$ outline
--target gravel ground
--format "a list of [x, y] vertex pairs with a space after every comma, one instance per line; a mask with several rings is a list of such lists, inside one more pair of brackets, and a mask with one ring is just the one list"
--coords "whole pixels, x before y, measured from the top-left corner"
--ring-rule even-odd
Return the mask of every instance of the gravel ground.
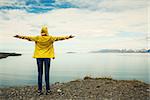
[[[51, 85], [51, 93], [47, 95], [45, 93], [45, 89], [43, 89], [43, 94], [39, 96], [37, 93], [37, 86], [30, 86], [18, 87], [0, 88], [0, 100], [150, 100], [150, 84], [147, 84], [143, 82], [135, 80], [116, 80], [109, 78], [98, 78], [84, 77], [84, 79], [80, 79], [72, 81], [65, 83], [61, 83], [57, 82]], [[43, 88], [45, 87], [44, 85]]]

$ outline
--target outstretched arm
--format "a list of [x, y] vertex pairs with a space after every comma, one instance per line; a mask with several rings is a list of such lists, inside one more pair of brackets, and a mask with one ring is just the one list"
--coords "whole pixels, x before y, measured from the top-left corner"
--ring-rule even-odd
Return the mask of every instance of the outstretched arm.
[[71, 35], [69, 36], [53, 36], [53, 40], [56, 41], [64, 40], [76, 37]]
[[21, 39], [25, 39], [29, 41], [36, 41], [36, 36], [24, 36], [16, 35], [13, 37]]

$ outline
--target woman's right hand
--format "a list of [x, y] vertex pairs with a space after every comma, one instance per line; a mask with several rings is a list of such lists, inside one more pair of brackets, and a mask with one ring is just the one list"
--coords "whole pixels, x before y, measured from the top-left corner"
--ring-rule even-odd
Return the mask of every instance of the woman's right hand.
[[70, 35], [69, 38], [74, 38], [76, 36]]

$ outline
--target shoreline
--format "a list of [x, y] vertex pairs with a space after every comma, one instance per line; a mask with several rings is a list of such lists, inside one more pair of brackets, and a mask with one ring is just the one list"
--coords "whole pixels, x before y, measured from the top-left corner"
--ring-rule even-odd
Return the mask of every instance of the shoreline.
[[65, 83], [55, 82], [55, 83], [50, 85], [50, 86], [52, 93], [47, 95], [45, 95], [45, 86], [43, 86], [43, 95], [37, 95], [37, 86], [30, 86], [12, 87], [0, 88], [0, 99], [3, 100], [11, 99], [12, 100], [20, 99], [27, 100], [35, 100], [33, 99], [42, 100], [42, 99], [47, 100], [51, 99], [54, 100], [78, 100], [99, 100], [103, 99], [112, 100], [110, 99], [116, 100], [120, 99], [123, 100], [127, 100], [132, 99], [136, 100], [137, 99], [144, 100], [148, 100], [149, 97], [150, 99], [150, 84], [145, 83], [141, 81], [135, 80], [117, 80], [110, 78], [93, 78], [86, 76], [82, 79], [79, 79], [71, 81]]
[[0, 59], [9, 57], [10, 56], [21, 56], [23, 54], [16, 53], [12, 53], [0, 52]]

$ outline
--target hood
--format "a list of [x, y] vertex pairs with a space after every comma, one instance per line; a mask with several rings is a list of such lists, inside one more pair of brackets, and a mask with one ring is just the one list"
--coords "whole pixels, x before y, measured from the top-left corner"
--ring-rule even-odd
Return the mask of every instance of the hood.
[[48, 28], [45, 26], [43, 26], [41, 30], [41, 33], [45, 33], [48, 37], [49, 34], [48, 33]]

